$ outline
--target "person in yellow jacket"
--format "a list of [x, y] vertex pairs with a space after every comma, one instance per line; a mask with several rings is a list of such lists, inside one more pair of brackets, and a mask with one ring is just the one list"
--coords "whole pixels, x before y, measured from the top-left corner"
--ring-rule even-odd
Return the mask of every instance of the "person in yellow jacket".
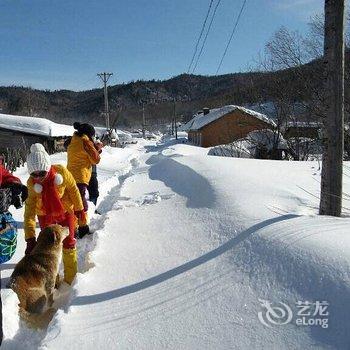
[[84, 207], [84, 213], [78, 217], [79, 228], [78, 229], [78, 236], [80, 239], [91, 232], [87, 223], [87, 216], [88, 204], [86, 198], [86, 192], [91, 177], [92, 169], [92, 165], [98, 164], [100, 160], [100, 156], [98, 151], [94, 145], [93, 139], [95, 135], [95, 130], [93, 126], [87, 123], [83, 124], [76, 122], [73, 125], [75, 130], [77, 130], [73, 135], [67, 149], [67, 159], [68, 157], [67, 168], [72, 174], [76, 182], [78, 188], [80, 192]]
[[30, 254], [36, 243], [36, 237], [35, 232], [37, 215], [41, 230], [51, 224], [59, 224], [69, 228], [69, 235], [63, 242], [64, 281], [71, 284], [78, 270], [75, 231], [77, 223], [76, 216], [83, 212], [83, 205], [81, 197], [75, 181], [71, 173], [62, 165], [56, 164], [52, 164], [49, 156], [42, 144], [36, 143], [31, 146], [30, 153], [27, 158], [27, 166], [30, 176], [27, 182], [28, 192], [28, 197], [25, 203], [24, 224], [25, 239], [27, 243], [25, 254]]

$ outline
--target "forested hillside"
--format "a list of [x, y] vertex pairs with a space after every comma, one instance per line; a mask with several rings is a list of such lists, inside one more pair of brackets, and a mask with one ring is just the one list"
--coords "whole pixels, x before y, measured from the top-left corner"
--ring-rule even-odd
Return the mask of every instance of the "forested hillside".
[[[315, 91], [322, 92], [322, 60], [316, 60], [309, 63], [291, 68], [278, 70], [273, 72], [265, 71], [229, 74], [216, 76], [207, 76], [183, 74], [164, 81], [136, 81], [125, 84], [114, 85], [109, 87], [109, 96], [112, 124], [121, 126], [131, 127], [140, 125], [142, 120], [142, 101], [145, 105], [145, 112], [148, 126], [159, 126], [170, 121], [174, 112], [174, 99], [176, 106], [176, 114], [185, 121], [189, 119], [194, 112], [203, 107], [215, 107], [227, 104], [236, 104], [240, 105], [257, 104], [271, 101], [276, 104], [291, 105], [296, 102], [307, 102], [314, 99]], [[12, 87], [0, 87], [0, 113], [45, 117], [57, 122], [70, 123], [75, 120], [92, 121], [96, 124], [103, 125], [104, 121], [101, 115], [103, 108], [103, 89], [76, 92], [67, 90], [50, 91], [37, 90], [25, 87], [10, 86]], [[346, 65], [346, 100], [349, 101], [349, 64]], [[350, 51], [347, 51], [347, 59]]]

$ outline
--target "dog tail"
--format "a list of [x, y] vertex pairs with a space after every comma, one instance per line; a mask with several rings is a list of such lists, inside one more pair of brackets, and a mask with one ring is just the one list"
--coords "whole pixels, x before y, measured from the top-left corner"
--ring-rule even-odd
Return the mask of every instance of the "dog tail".
[[47, 298], [45, 292], [44, 294], [42, 288], [37, 288], [33, 287], [35, 288], [29, 288], [28, 292], [29, 292], [26, 299], [26, 306], [25, 310], [31, 313], [35, 314], [39, 314], [43, 313], [47, 304]]

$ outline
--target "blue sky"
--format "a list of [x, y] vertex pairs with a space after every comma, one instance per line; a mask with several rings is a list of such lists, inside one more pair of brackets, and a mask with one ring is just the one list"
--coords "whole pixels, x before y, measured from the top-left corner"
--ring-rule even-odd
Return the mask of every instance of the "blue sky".
[[[209, 0], [12, 0], [0, 0], [0, 85], [21, 85], [44, 89], [62, 89], [83, 90], [100, 86], [96, 73], [103, 71], [109, 71], [115, 73], [110, 82], [114, 84], [139, 79], [164, 79], [186, 72], [209, 4]], [[263, 49], [266, 42], [277, 29], [283, 25], [293, 30], [306, 31], [308, 21], [311, 15], [322, 12], [324, 2], [320, 0], [247, 0], [240, 22], [219, 74], [244, 71]], [[210, 34], [195, 73], [209, 75], [214, 75], [243, 0], [221, 0]]]

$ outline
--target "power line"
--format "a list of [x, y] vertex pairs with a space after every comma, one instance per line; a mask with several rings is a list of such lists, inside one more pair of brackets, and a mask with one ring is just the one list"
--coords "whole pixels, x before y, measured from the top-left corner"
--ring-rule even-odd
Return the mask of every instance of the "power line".
[[244, 0], [242, 5], [238, 16], [232, 31], [230, 37], [223, 54], [220, 62], [216, 71], [215, 75], [217, 75], [220, 69], [224, 59], [228, 50], [228, 48], [231, 42], [237, 27], [241, 16], [244, 8], [247, 1], [248, 0]]
[[205, 37], [202, 43], [201, 49], [197, 57], [195, 65], [192, 71], [193, 74], [197, 66], [204, 47], [209, 33], [218, 7], [221, 2], [221, 0], [218, 0], [218, 1], [214, 9], [209, 26], [206, 33]]
[[196, 44], [195, 47], [195, 48], [190, 64], [188, 68], [187, 72], [188, 74], [190, 70], [193, 63], [195, 57], [197, 53], [199, 43], [201, 39], [207, 22], [212, 5], [214, 0], [210, 0], [210, 2], [208, 10], [204, 21], [202, 26], [201, 31]]

